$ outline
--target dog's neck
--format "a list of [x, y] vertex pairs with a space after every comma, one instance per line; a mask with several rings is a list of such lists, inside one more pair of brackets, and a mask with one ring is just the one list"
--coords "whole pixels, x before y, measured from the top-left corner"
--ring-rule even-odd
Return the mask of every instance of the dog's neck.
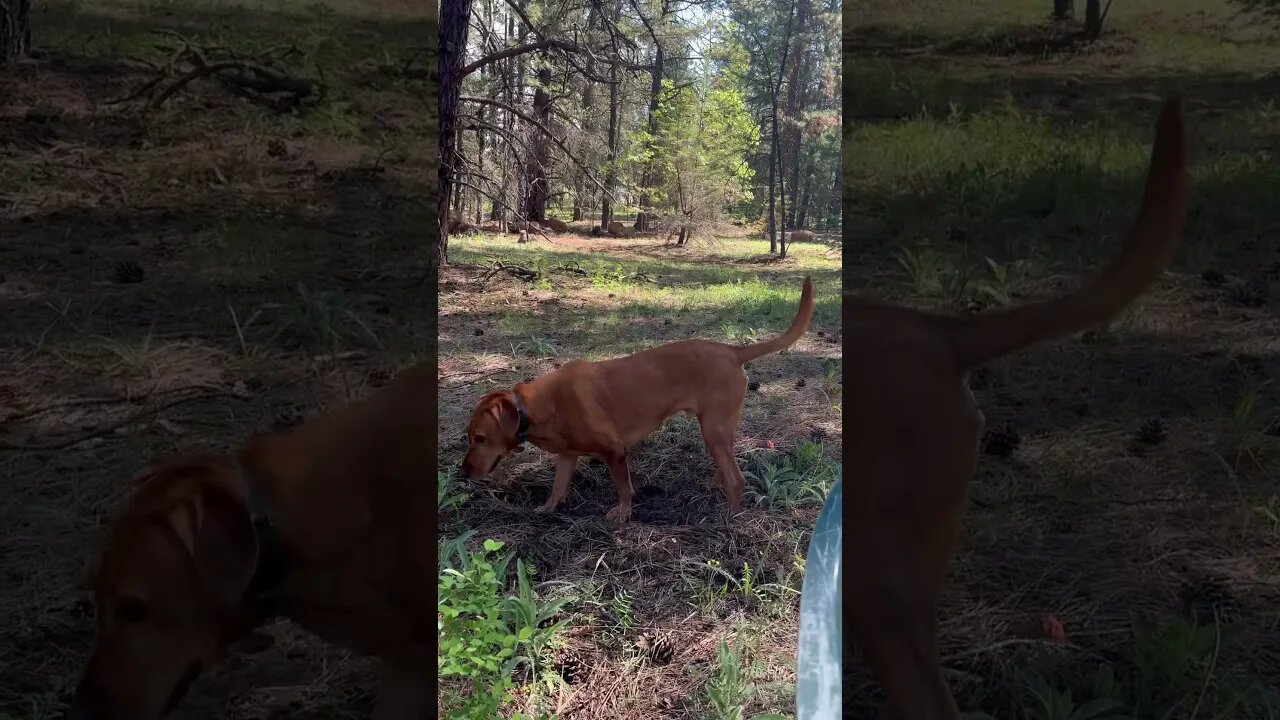
[[513, 403], [517, 412], [518, 424], [515, 437], [517, 445], [524, 444], [529, 438], [529, 417], [524, 404], [517, 387], [512, 390]]
[[278, 529], [262, 492], [261, 481], [249, 467], [240, 462], [239, 473], [245, 485], [250, 520], [257, 540], [258, 549], [255, 570], [244, 596], [254, 628], [279, 617], [281, 611], [278, 590], [288, 569], [289, 559]]

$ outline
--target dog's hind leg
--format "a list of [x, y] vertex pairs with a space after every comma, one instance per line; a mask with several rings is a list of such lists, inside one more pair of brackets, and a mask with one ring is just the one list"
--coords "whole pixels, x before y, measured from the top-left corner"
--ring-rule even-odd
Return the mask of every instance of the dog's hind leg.
[[886, 597], [872, 602], [879, 607], [880, 612], [867, 612], [868, 606], [860, 605], [856, 611], [855, 632], [866, 660], [888, 697], [882, 715], [889, 720], [957, 720], [961, 716], [943, 677], [936, 637], [937, 623], [933, 605], [913, 607], [901, 597], [896, 607], [889, 603], [893, 598]]
[[431, 715], [430, 696], [428, 689], [428, 677], [425, 665], [421, 667], [402, 665], [389, 660], [383, 660], [379, 674], [379, 691], [373, 714], [373, 720], [426, 720]]
[[607, 513], [606, 517], [610, 520], [622, 523], [627, 522], [631, 513], [634, 490], [630, 479], [629, 470], [625, 454], [620, 452], [601, 457], [608, 467], [618, 495], [618, 504]]
[[735, 514], [739, 511], [745, 486], [745, 480], [738, 466], [734, 452], [734, 439], [740, 416], [741, 404], [727, 412], [719, 413], [704, 411], [698, 415], [704, 441], [708, 450], [717, 466], [716, 478], [723, 485], [730, 514]]
[[954, 523], [941, 516], [928, 528], [913, 522], [893, 522], [882, 516], [864, 518], [865, 522], [853, 528], [851, 541], [857, 552], [846, 555], [851, 591], [846, 594], [844, 612], [866, 661], [888, 698], [882, 716], [891, 720], [959, 720], [960, 714], [943, 675], [937, 640], [937, 605], [948, 575], [950, 539], [954, 536]]

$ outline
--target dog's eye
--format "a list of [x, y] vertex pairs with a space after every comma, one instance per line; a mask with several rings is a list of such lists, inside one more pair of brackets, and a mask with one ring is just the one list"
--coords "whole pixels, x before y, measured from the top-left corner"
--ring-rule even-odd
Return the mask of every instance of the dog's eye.
[[148, 606], [146, 602], [140, 598], [129, 596], [123, 596], [117, 599], [115, 607], [115, 613], [117, 618], [121, 621], [127, 623], [139, 623], [146, 619], [148, 612]]
[[485, 435], [476, 435], [474, 439], [476, 444], [483, 444], [485, 440]]

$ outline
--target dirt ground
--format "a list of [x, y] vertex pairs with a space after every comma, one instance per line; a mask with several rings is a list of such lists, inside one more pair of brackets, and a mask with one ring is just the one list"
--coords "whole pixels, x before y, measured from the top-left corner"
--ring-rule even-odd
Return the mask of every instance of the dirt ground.
[[[59, 718], [63, 695], [77, 678], [94, 629], [85, 571], [100, 547], [104, 525], [135, 477], [154, 457], [189, 449], [225, 450], [252, 431], [281, 427], [385, 381], [396, 369], [433, 352], [435, 332], [422, 227], [434, 227], [433, 103], [417, 73], [436, 61], [419, 50], [434, 29], [419, 4], [397, 0], [368, 3], [140, 3], [106, 1], [38, 5], [33, 21], [38, 56], [0, 75], [0, 547], [4, 576], [0, 589], [0, 718]], [[256, 655], [239, 655], [197, 683], [175, 718], [367, 718], [372, 689], [367, 666], [282, 624], [273, 627], [275, 646]], [[155, 77], [181, 41], [153, 30], [175, 31], [211, 52], [255, 54], [275, 45], [278, 67], [327, 83], [325, 97], [311, 98], [301, 111], [280, 111], [236, 96], [211, 79], [197, 80], [154, 110], [141, 100], [115, 104]]]
[[[846, 159], [846, 229], [845, 289], [963, 312], [1058, 290], [1114, 250], [1137, 207], [1158, 100], [1174, 91], [1185, 95], [1193, 163], [1192, 205], [1186, 235], [1172, 271], [1110, 327], [1000, 361], [974, 375], [972, 384], [989, 426], [961, 547], [940, 614], [944, 663], [961, 708], [999, 718], [1080, 718], [1088, 701], [1111, 702], [1115, 716], [1143, 718], [1277, 717], [1280, 637], [1280, 530], [1275, 480], [1280, 449], [1280, 401], [1274, 381], [1280, 371], [1280, 262], [1271, 199], [1279, 186], [1271, 156], [1279, 129], [1272, 105], [1277, 38], [1222, 3], [1117, 3], [1101, 42], [1086, 48], [1071, 38], [1074, 26], [1047, 24], [1048, 3], [979, 0], [947, 14], [929, 1], [861, 4], [845, 24]], [[852, 717], [873, 717], [877, 693], [859, 660], [844, 686]], [[1061, 639], [1046, 638], [1045, 617], [1061, 623]]]
[[[825, 490], [805, 501], [765, 500], [756, 482], [743, 514], [726, 524], [723, 495], [713, 480], [714, 469], [693, 419], [678, 415], [627, 456], [638, 496], [632, 523], [618, 529], [604, 518], [617, 499], [606, 469], [598, 460], [581, 460], [567, 501], [556, 514], [533, 514], [548, 495], [555, 459], [533, 447], [504, 461], [489, 482], [464, 485], [469, 501], [440, 515], [442, 539], [475, 529], [475, 540], [498, 539], [537, 567], [542, 590], [551, 597], [572, 593], [565, 647], [555, 655], [556, 669], [569, 683], [542, 706], [563, 718], [714, 718], [705, 687], [721, 670], [714, 648], [722, 639], [743, 650], [747, 676], [756, 686], [740, 698], [748, 717], [760, 712], [794, 712], [799, 566]], [[445, 468], [459, 461], [467, 446], [463, 434], [470, 409], [483, 394], [539, 375], [572, 358], [604, 359], [690, 336], [736, 343], [781, 332], [795, 315], [802, 276], [813, 276], [818, 300], [813, 326], [789, 352], [752, 361], [746, 370], [752, 381], [737, 440], [737, 456], [744, 472], [765, 475], [765, 463], [795, 467], [800, 476], [778, 482], [830, 486], [840, 454], [839, 251], [825, 244], [796, 244], [787, 260], [769, 260], [766, 245], [728, 227], [725, 237], [680, 248], [664, 244], [661, 234], [624, 238], [589, 238], [583, 228], [520, 245], [514, 235], [469, 235], [451, 241], [451, 263], [440, 277], [440, 457]], [[508, 265], [535, 272], [536, 277], [493, 270]]]

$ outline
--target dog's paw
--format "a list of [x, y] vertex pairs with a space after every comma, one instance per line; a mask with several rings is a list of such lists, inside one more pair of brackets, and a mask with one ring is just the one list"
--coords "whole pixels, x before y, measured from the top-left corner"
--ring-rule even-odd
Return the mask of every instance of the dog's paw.
[[606, 518], [610, 521], [618, 523], [624, 523], [628, 522], [631, 513], [631, 509], [630, 505], [625, 506], [618, 505], [608, 511]]
[[548, 502], [534, 509], [536, 513], [546, 513], [551, 512], [555, 510], [557, 504], [549, 501]]

